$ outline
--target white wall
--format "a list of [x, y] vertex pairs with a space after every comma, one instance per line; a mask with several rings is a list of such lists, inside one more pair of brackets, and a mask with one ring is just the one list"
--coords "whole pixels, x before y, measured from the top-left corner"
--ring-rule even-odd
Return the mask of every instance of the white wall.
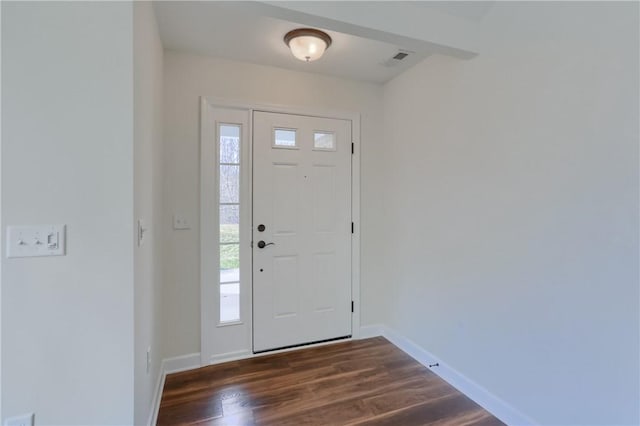
[[61, 257], [2, 259], [2, 360], [3, 416], [8, 417], [35, 410], [37, 424], [130, 424], [133, 420], [133, 100], [132, 4], [128, 3], [2, 3], [2, 242], [8, 224], [67, 224], [67, 256]]
[[638, 166], [638, 3], [497, 3], [484, 21], [484, 49], [477, 58], [467, 61], [433, 56], [390, 82], [384, 88], [385, 141], [378, 154], [386, 159], [379, 195], [386, 201], [386, 222], [379, 223], [392, 276], [387, 277], [389, 302], [385, 322], [539, 423], [548, 425], [639, 424], [639, 411]]
[[[162, 307], [161, 303], [162, 281], [162, 246], [161, 242], [163, 200], [162, 171], [163, 166], [162, 119], [162, 86], [163, 50], [151, 2], [136, 2], [133, 7], [134, 13], [134, 218], [141, 219], [145, 230], [142, 246], [134, 248], [135, 292], [135, 346], [134, 377], [135, 389], [135, 424], [145, 424], [152, 409], [152, 402], [160, 370], [160, 362], [162, 358]], [[151, 366], [147, 373], [147, 348], [150, 348]]]
[[[375, 233], [370, 231], [375, 220], [376, 211], [381, 202], [376, 195], [377, 177], [373, 174], [380, 169], [379, 159], [372, 154], [381, 143], [382, 89], [376, 85], [256, 65], [169, 51], [165, 51], [164, 62], [165, 185], [167, 234], [166, 240], [164, 309], [166, 313], [166, 356], [171, 357], [200, 351], [199, 221], [199, 96], [206, 95], [250, 102], [353, 111], [362, 114], [362, 245], [361, 255], [363, 267], [362, 281], [362, 323], [369, 324], [379, 321], [380, 289], [375, 288], [372, 275], [380, 261], [376, 256], [381, 243]], [[176, 213], [186, 216], [193, 226], [190, 231], [174, 231], [170, 229], [171, 216]]]

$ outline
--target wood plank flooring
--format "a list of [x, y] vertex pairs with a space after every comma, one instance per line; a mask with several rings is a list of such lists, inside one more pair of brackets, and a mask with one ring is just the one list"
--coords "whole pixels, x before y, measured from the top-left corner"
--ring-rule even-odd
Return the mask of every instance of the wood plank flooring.
[[158, 417], [158, 425], [283, 425], [381, 425], [496, 426], [504, 424], [382, 337], [351, 341], [220, 364], [167, 376]]

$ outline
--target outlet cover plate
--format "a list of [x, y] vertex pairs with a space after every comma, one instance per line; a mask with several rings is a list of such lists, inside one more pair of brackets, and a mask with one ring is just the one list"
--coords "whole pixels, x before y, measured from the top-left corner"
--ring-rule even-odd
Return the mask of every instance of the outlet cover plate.
[[179, 215], [174, 215], [173, 220], [173, 226], [174, 230], [186, 230], [191, 229], [190, 223], [188, 221], [185, 216]]
[[35, 413], [26, 414], [6, 419], [4, 425], [5, 426], [34, 426], [35, 422]]

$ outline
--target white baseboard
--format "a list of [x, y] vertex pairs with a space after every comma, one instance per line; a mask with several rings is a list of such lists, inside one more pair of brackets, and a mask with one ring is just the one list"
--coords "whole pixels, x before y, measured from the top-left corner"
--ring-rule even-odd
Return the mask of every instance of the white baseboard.
[[209, 362], [211, 364], [217, 364], [232, 361], [248, 358], [253, 355], [251, 351], [247, 350], [242, 350], [211, 356]]
[[384, 326], [378, 324], [369, 325], [360, 327], [359, 332], [358, 339], [363, 339], [381, 336], [383, 335]]
[[194, 353], [177, 357], [169, 358], [162, 360], [159, 373], [152, 405], [148, 418], [148, 426], [155, 426], [156, 424], [163, 390], [167, 375], [173, 373], [201, 367], [200, 353]]
[[166, 359], [163, 360], [163, 370], [164, 374], [169, 374], [201, 367], [201, 357], [200, 353], [193, 353], [185, 355]]
[[[471, 380], [406, 337], [387, 327], [381, 326], [381, 335], [409, 355], [482, 407], [506, 424], [512, 426], [532, 426], [536, 424], [533, 420], [511, 406], [501, 399], [491, 393], [486, 389]], [[439, 366], [431, 367], [428, 366], [437, 363]]]
[[147, 426], [156, 426], [157, 420], [161, 399], [162, 393], [164, 386], [166, 375], [163, 371], [163, 366], [164, 362], [165, 361], [161, 362], [160, 370], [158, 376], [150, 411], [148, 417]]

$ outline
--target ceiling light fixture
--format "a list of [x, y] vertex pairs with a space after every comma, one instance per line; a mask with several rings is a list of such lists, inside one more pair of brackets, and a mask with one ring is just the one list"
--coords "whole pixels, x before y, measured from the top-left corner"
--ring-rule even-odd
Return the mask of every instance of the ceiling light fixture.
[[324, 32], [319, 30], [308, 28], [300, 28], [288, 32], [284, 37], [284, 43], [288, 46], [295, 57], [303, 61], [308, 62], [314, 61], [320, 58], [331, 44], [332, 40], [330, 36]]

